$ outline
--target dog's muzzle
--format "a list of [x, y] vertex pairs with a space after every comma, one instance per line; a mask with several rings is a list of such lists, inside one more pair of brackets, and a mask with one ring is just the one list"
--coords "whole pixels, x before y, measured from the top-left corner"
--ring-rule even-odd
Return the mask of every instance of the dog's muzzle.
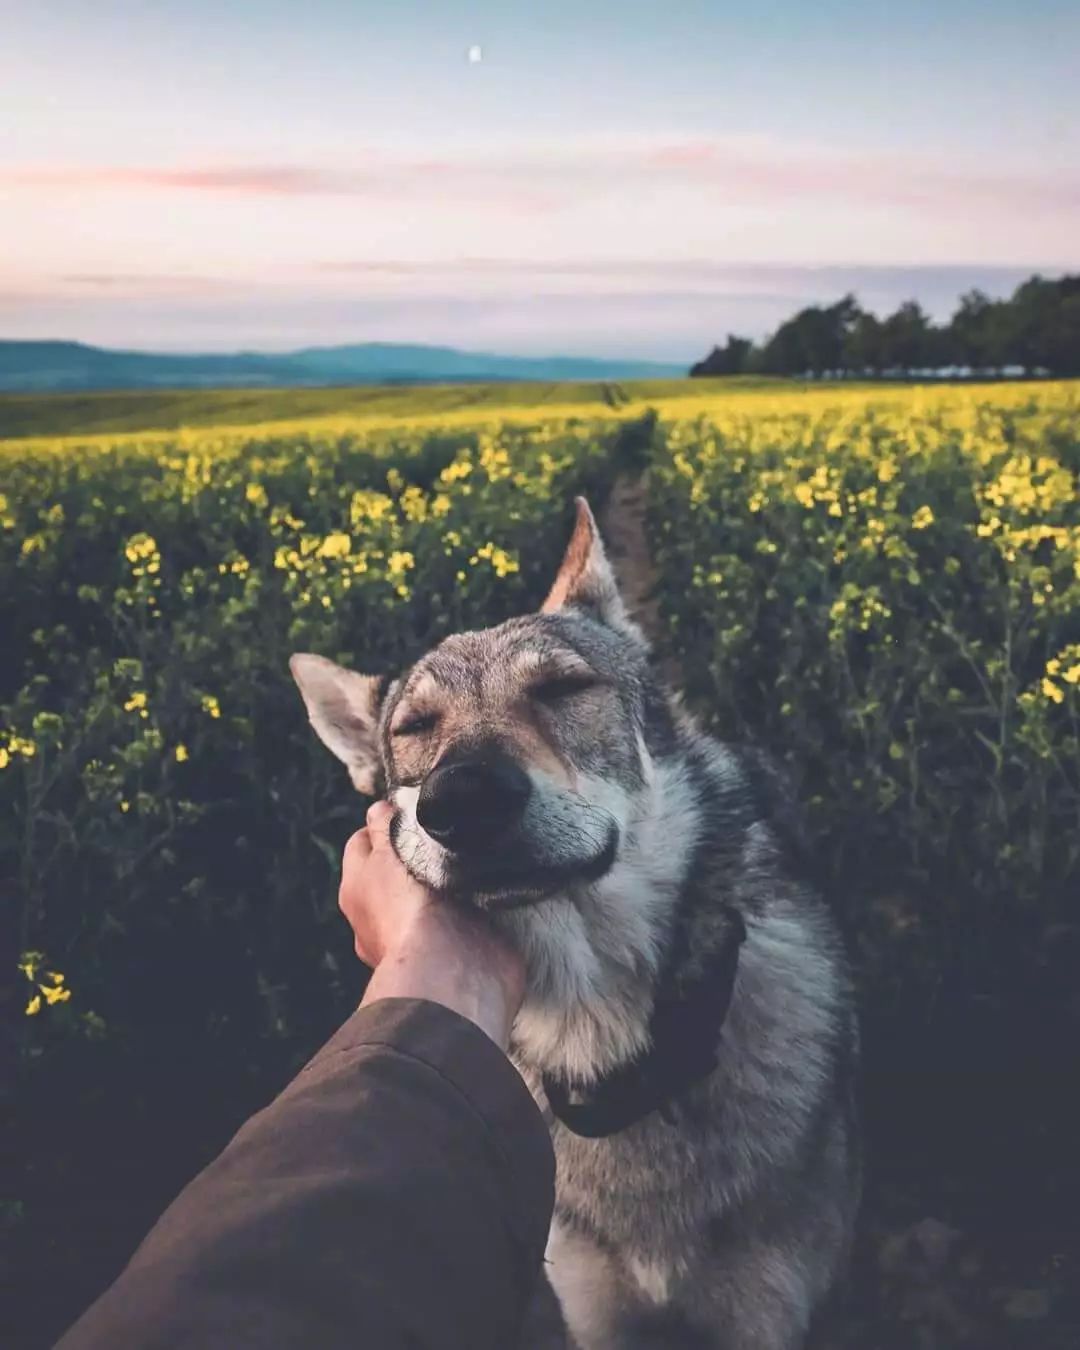
[[391, 841], [411, 875], [440, 891], [485, 909], [517, 907], [547, 899], [568, 887], [597, 881], [615, 864], [620, 838], [618, 822], [610, 812], [592, 805], [573, 791], [547, 791], [510, 755], [496, 745], [453, 749], [413, 789], [416, 798], [397, 802], [400, 809], [391, 826]]
[[519, 827], [532, 790], [529, 775], [507, 755], [488, 753], [441, 762], [426, 776], [417, 799], [416, 819], [425, 832], [451, 854], [465, 855], [496, 847]]

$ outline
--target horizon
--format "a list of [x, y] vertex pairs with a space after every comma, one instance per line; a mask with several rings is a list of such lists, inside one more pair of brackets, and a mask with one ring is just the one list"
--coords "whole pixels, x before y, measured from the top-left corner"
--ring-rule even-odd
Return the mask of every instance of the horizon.
[[[559, 347], [539, 345], [523, 350], [444, 340], [416, 341], [407, 336], [354, 338], [344, 334], [336, 339], [305, 342], [283, 340], [249, 343], [233, 342], [227, 337], [203, 344], [165, 342], [141, 345], [123, 341], [98, 341], [68, 334], [50, 333], [25, 337], [0, 331], [0, 342], [34, 342], [84, 345], [102, 350], [166, 356], [285, 355], [303, 350], [370, 346], [440, 348], [473, 355], [528, 360], [559, 359], [642, 362], [676, 366], [693, 364], [727, 336], [726, 332], [702, 339], [704, 344], [687, 355], [654, 355], [636, 348], [620, 348], [613, 340], [605, 349], [573, 350], [573, 339]], [[821, 287], [810, 296], [791, 296], [791, 307], [777, 313], [775, 321], [759, 333], [745, 333], [756, 341], [767, 337], [778, 325], [806, 305], [832, 303], [851, 292], [862, 309], [881, 317], [906, 300], [917, 298], [935, 323], [947, 322], [965, 290], [977, 288], [993, 299], [1006, 299], [1019, 283], [1037, 274], [1049, 279], [1068, 272], [1068, 268], [911, 268], [897, 267], [874, 269], [879, 278], [876, 288], [880, 304], [865, 304], [863, 295], [842, 283], [853, 269], [835, 268], [791, 268], [794, 274], [832, 275], [837, 285]], [[936, 286], [937, 274], [969, 278], [969, 284], [951, 293], [943, 276]], [[919, 287], [918, 278], [927, 278], [931, 284]], [[915, 286], [905, 284], [914, 277]]]
[[201, 0], [167, 15], [121, 0], [104, 0], [90, 21], [75, 0], [43, 8], [14, 7], [0, 64], [0, 113], [10, 130], [0, 155], [0, 331], [13, 340], [54, 340], [166, 354], [264, 351], [383, 342], [515, 355], [692, 362], [732, 330], [758, 340], [796, 309], [850, 292], [875, 313], [915, 298], [939, 321], [972, 286], [1001, 298], [1030, 274], [1080, 270], [1080, 91], [1070, 68], [1080, 37], [1080, 9], [1046, 0], [1025, 9], [966, 0], [942, 14], [922, 0], [903, 12], [837, 0], [809, 12], [789, 0], [749, 13], [727, 14], [699, 0], [658, 15], [645, 3], [544, 6], [405, 2], [389, 14], [370, 5], [313, 0], [300, 15], [282, 0], [243, 0], [223, 13]]
[[[0, 345], [54, 345], [84, 347], [117, 355], [130, 355], [170, 357], [251, 356], [280, 357], [323, 350], [330, 352], [358, 348], [378, 347], [391, 349], [453, 352], [460, 355], [529, 361], [562, 359], [604, 362], [605, 358], [552, 350], [533, 353], [520, 353], [450, 346], [446, 344], [371, 340], [308, 344], [292, 347], [222, 347], [216, 350], [182, 347], [123, 347], [87, 342], [81, 339], [55, 335], [38, 338], [10, 337], [0, 331]], [[678, 365], [678, 362], [651, 362], [649, 358], [641, 358], [643, 364]], [[614, 359], [632, 362], [640, 358], [626, 357]]]

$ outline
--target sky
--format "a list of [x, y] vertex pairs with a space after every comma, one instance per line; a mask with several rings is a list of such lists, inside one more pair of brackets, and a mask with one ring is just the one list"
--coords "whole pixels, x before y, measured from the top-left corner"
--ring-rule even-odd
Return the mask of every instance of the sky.
[[970, 286], [1005, 295], [1029, 273], [1080, 270], [1080, 6], [1073, 0], [932, 0], [761, 0], [737, 7], [722, 0], [381, 0], [47, 0], [0, 0], [0, 338], [71, 338], [115, 347], [204, 351], [370, 341], [432, 342], [499, 352], [693, 360], [730, 331], [761, 337], [797, 307], [853, 292], [879, 313], [912, 296], [941, 318]]

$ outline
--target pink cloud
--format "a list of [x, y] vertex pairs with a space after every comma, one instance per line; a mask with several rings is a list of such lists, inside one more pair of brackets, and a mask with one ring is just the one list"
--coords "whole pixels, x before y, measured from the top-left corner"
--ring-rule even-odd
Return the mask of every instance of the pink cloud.
[[67, 188], [71, 187], [136, 188], [271, 195], [301, 196], [354, 191], [362, 184], [363, 176], [355, 171], [325, 170], [292, 165], [241, 166], [170, 168], [142, 167], [36, 168], [14, 170], [0, 176], [0, 180], [17, 187]]
[[64, 273], [57, 279], [62, 283], [91, 288], [114, 288], [135, 287], [145, 289], [171, 288], [184, 289], [195, 286], [221, 288], [238, 284], [231, 278], [215, 277], [185, 272], [168, 273], [110, 272], [81, 273]]
[[497, 204], [523, 212], [555, 209], [614, 192], [631, 194], [672, 187], [714, 194], [727, 205], [757, 205], [840, 200], [866, 206], [955, 213], [986, 209], [1015, 213], [1080, 211], [1080, 172], [1055, 175], [1008, 168], [991, 174], [969, 164], [937, 158], [842, 152], [816, 146], [800, 147], [756, 137], [596, 143], [586, 141], [461, 154], [455, 157], [365, 156], [363, 162], [334, 165], [283, 164], [162, 166], [31, 167], [0, 169], [0, 187], [28, 190], [83, 188], [160, 191], [263, 197], [345, 196], [379, 198], [433, 198]]
[[949, 164], [940, 159], [842, 153], [816, 148], [790, 149], [780, 144], [690, 141], [666, 145], [651, 151], [646, 160], [660, 177], [712, 186], [736, 199], [778, 200], [804, 198], [847, 198], [873, 204], [925, 207], [968, 208], [979, 206], [1026, 210], [1033, 207], [1067, 211], [1080, 208], [1080, 174], [1059, 176], [1014, 170], [987, 174], [964, 164]]
[[713, 165], [716, 159], [716, 148], [714, 144], [702, 140], [661, 146], [650, 154], [650, 159], [661, 168], [672, 166], [677, 167], [688, 166]]

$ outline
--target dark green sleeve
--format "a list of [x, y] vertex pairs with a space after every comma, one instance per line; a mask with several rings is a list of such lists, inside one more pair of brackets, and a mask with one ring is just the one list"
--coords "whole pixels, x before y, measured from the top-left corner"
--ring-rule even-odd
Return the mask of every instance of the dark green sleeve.
[[506, 1350], [514, 1341], [538, 1276], [553, 1203], [554, 1161], [545, 1125], [522, 1079], [496, 1045], [473, 1024], [435, 1003], [390, 998], [358, 1011], [276, 1100], [244, 1126], [220, 1156], [186, 1188], [154, 1227], [119, 1278], [59, 1343], [58, 1350], [237, 1350], [291, 1347], [462, 1350]]

